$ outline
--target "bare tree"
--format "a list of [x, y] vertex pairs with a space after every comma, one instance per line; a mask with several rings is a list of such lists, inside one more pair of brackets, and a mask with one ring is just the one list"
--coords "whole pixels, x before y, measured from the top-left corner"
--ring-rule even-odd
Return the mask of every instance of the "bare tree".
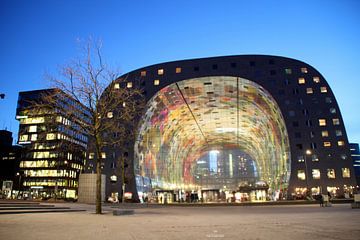
[[[52, 86], [60, 90], [72, 98], [77, 102], [83, 104], [87, 109], [90, 122], [82, 121], [79, 111], [71, 107], [66, 110], [68, 115], [72, 116], [71, 118], [76, 120], [82, 132], [88, 135], [94, 149], [96, 161], [96, 171], [97, 175], [96, 188], [96, 213], [101, 215], [101, 191], [102, 153], [107, 146], [121, 146], [123, 139], [126, 137], [134, 136], [133, 131], [129, 132], [130, 127], [134, 127], [135, 119], [143, 109], [144, 101], [142, 91], [135, 79], [128, 81], [127, 77], [123, 77], [119, 78], [118, 72], [113, 70], [104, 62], [101, 50], [102, 48], [101, 42], [89, 40], [83, 49], [84, 55], [61, 68], [59, 76], [48, 76]], [[124, 168], [124, 163], [121, 163], [122, 167]], [[51, 100], [47, 102], [56, 102]], [[121, 158], [123, 162], [125, 158]], [[123, 175], [122, 180], [125, 180]], [[52, 98], [53, 96], [47, 96]]]

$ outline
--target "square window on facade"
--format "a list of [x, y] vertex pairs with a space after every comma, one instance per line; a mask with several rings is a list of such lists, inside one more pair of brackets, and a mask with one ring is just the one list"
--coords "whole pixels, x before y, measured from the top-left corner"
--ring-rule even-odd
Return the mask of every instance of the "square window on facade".
[[325, 142], [323, 143], [324, 147], [331, 147], [331, 142]]
[[39, 135], [35, 134], [32, 134], [31, 137], [31, 141], [37, 141], [37, 136]]
[[350, 169], [348, 168], [342, 168], [342, 177], [345, 178], [350, 178]]
[[180, 67], [176, 67], [175, 72], [177, 73], [181, 73], [182, 72], [182, 68]]
[[328, 131], [324, 130], [326, 131], [322, 131], [322, 137], [328, 137], [329, 135]]
[[292, 74], [292, 69], [288, 68], [285, 69], [285, 74], [289, 74], [288, 75]]
[[212, 69], [214, 70], [218, 69], [218, 65], [217, 64], [213, 64], [215, 65], [212, 65]]
[[158, 69], [158, 75], [163, 75], [164, 73], [164, 69]]
[[319, 126], [326, 126], [326, 119], [319, 119]]
[[332, 99], [330, 97], [326, 97], [325, 100], [326, 103], [332, 103]]
[[54, 133], [48, 133], [46, 136], [46, 140], [52, 140], [56, 139], [56, 134]]
[[306, 67], [302, 67], [304, 68], [301, 68], [301, 72], [304, 73], [308, 73], [308, 71]]
[[107, 114], [107, 118], [113, 118], [113, 112], [108, 112]]
[[336, 178], [335, 173], [335, 169], [327, 169], [327, 177], [330, 179], [335, 179]]
[[345, 144], [345, 142], [343, 141], [339, 141], [337, 142], [338, 146], [344, 146]]
[[309, 94], [313, 94], [313, 89], [311, 88], [306, 88], [306, 93]]
[[305, 84], [306, 80], [305, 82], [305, 78], [298, 78], [298, 84]]
[[319, 160], [318, 156], [315, 154], [313, 154], [312, 157], [312, 161], [314, 162], [318, 162]]
[[333, 125], [340, 125], [340, 122], [338, 118], [334, 118], [336, 119], [332, 119], [333, 123]]
[[298, 162], [304, 162], [305, 160], [304, 161], [304, 156], [303, 155], [299, 155], [297, 158]]
[[289, 110], [289, 116], [291, 117], [295, 116], [295, 111], [291, 110], [290, 112]]
[[340, 157], [342, 160], [346, 160], [347, 159], [347, 155], [345, 154], [341, 154]]
[[146, 71], [141, 71], [140, 75], [142, 76], [140, 77], [145, 77], [146, 75]]
[[315, 134], [312, 130], [310, 133], [310, 138], [314, 138], [315, 136]]
[[342, 136], [343, 135], [341, 130], [336, 130], [335, 133], [337, 137]]
[[327, 87], [321, 87], [320, 90], [321, 93], [327, 93]]
[[312, 169], [312, 175], [313, 179], [320, 179], [320, 170], [318, 169]]
[[101, 152], [101, 158], [104, 159], [106, 158], [106, 153], [105, 152]]
[[156, 86], [160, 84], [160, 80], [156, 79], [155, 81], [154, 79], [154, 85]]
[[318, 83], [320, 82], [320, 78], [318, 77], [313, 77], [313, 82]]
[[115, 83], [114, 85], [114, 89], [119, 89], [120, 88], [120, 84], [119, 83]]
[[89, 153], [89, 159], [94, 159], [95, 154], [93, 153]]
[[297, 172], [297, 176], [299, 180], [305, 180], [306, 179], [306, 175], [304, 170], [298, 170]]
[[133, 85], [132, 82], [127, 82], [127, 88], [132, 88]]
[[330, 108], [330, 113], [332, 114], [336, 114], [336, 109], [334, 108]]
[[35, 125], [29, 127], [29, 132], [32, 133], [37, 131], [37, 126]]

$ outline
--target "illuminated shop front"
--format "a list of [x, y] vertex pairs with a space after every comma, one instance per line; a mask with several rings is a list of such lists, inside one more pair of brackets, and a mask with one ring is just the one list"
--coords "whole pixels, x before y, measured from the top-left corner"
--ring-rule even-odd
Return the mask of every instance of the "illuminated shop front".
[[[271, 192], [282, 190], [287, 188], [290, 172], [290, 156], [288, 135], [282, 114], [277, 104], [270, 94], [262, 86], [243, 78], [223, 76], [197, 78], [186, 80], [172, 84], [162, 89], [148, 101], [146, 114], [141, 122], [139, 134], [135, 146], [135, 174], [151, 181], [152, 190], [173, 191], [174, 199], [179, 198], [187, 194], [193, 195], [193, 200], [211, 201], [221, 199], [229, 199], [233, 192], [239, 191], [239, 185], [255, 186], [256, 182], [261, 181], [265, 182]], [[266, 195], [262, 192], [263, 198], [254, 195], [253, 199], [266, 199]], [[251, 194], [261, 194], [255, 191]]]

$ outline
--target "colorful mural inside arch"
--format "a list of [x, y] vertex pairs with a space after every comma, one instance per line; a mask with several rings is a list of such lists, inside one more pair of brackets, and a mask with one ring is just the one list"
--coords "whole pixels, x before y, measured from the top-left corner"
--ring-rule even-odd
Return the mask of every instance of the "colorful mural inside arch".
[[223, 76], [205, 77], [186, 80], [172, 84], [160, 90], [153, 98], [148, 101], [147, 110], [139, 126], [139, 132], [135, 146], [135, 174], [151, 179], [152, 188], [163, 189], [190, 189], [226, 187], [233, 190], [243, 182], [264, 181], [274, 188], [287, 184], [290, 175], [289, 146], [287, 131], [280, 109], [268, 92], [259, 85], [243, 78]]

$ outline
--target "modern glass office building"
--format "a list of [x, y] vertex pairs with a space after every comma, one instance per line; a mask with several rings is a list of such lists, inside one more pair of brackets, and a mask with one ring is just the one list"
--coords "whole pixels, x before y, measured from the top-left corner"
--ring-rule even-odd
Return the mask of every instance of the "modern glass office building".
[[292, 198], [303, 198], [307, 195], [329, 192], [338, 197], [351, 192], [356, 183], [346, 132], [340, 110], [333, 92], [323, 76], [313, 67], [301, 61], [283, 57], [260, 55], [241, 55], [176, 61], [158, 64], [138, 69], [123, 75], [120, 79], [127, 81], [120, 86], [116, 81], [107, 89], [115, 92], [118, 87], [139, 87], [143, 88], [147, 103], [143, 115], [139, 116], [135, 139], [127, 139], [122, 147], [107, 150], [104, 170], [108, 177], [106, 193], [110, 195], [121, 191], [120, 176], [115, 177], [113, 156], [126, 153], [130, 163], [127, 173], [129, 178], [126, 191], [131, 192], [133, 197], [163, 202], [184, 201], [263, 201], [267, 199]]

